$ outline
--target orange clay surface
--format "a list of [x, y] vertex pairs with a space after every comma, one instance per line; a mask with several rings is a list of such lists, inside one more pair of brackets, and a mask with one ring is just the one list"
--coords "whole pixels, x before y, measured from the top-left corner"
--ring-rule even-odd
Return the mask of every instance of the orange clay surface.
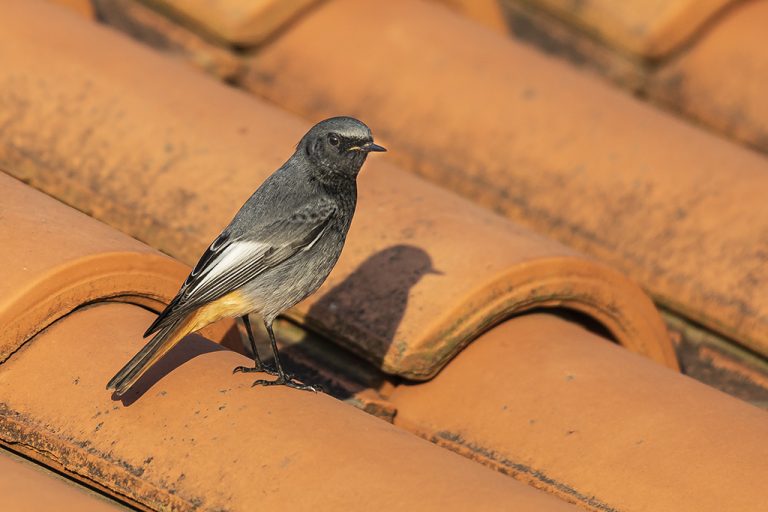
[[328, 396], [281, 387], [250, 388], [255, 375], [232, 374], [233, 367], [249, 363], [247, 358], [197, 336], [190, 336], [119, 401], [104, 390], [104, 383], [141, 345], [140, 336], [154, 315], [129, 304], [99, 304], [80, 310], [53, 325], [0, 366], [0, 442], [144, 508], [167, 510], [247, 510], [278, 508], [289, 502], [292, 510], [442, 510], [525, 510], [568, 511], [571, 506], [454, 454]]

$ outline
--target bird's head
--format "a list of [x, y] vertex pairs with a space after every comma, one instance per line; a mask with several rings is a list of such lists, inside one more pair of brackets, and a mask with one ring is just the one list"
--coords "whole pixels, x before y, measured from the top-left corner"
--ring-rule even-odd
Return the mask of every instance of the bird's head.
[[354, 177], [358, 174], [369, 152], [382, 152], [387, 150], [374, 143], [371, 131], [365, 124], [352, 117], [334, 117], [320, 122], [310, 129], [297, 146], [297, 152], [302, 152], [310, 162], [320, 169], [333, 173]]

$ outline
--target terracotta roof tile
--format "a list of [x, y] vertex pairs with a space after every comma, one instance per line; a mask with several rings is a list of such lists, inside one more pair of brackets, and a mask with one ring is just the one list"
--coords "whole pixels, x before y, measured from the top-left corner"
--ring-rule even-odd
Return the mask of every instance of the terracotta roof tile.
[[[21, 178], [104, 221], [191, 264], [256, 186], [287, 157], [308, 124], [159, 56], [106, 30], [71, 17], [48, 16], [43, 4], [18, 4], [0, 33], [14, 42], [15, 50], [2, 56], [5, 64], [0, 72], [0, 97], [15, 98], [8, 102], [7, 142], [0, 144], [0, 161]], [[431, 376], [478, 333], [511, 314], [536, 306], [565, 305], [586, 312], [605, 324], [621, 344], [675, 368], [675, 355], [656, 311], [637, 287], [618, 273], [528, 231], [379, 160], [369, 162], [360, 181], [360, 205], [342, 259], [322, 291], [291, 314], [318, 329], [392, 373], [422, 379]], [[66, 104], [67, 116], [50, 115], [61, 102]], [[444, 272], [440, 277], [426, 273], [430, 266]], [[152, 80], [135, 81], [136, 76], [152, 76]], [[51, 167], [61, 165], [62, 172], [47, 172]], [[456, 240], [464, 241], [457, 251]]]
[[[737, 2], [728, 0], [667, 2], [662, 7], [655, 2], [605, 2], [601, 0], [574, 3], [566, 0], [479, 2], [442, 0], [455, 10], [498, 31], [534, 45], [541, 51], [560, 57], [580, 67], [592, 70], [669, 110], [684, 114], [693, 120], [762, 151], [768, 151], [768, 113], [761, 87], [768, 72], [768, 57], [762, 49], [763, 28], [768, 20], [768, 8], [765, 1]], [[657, 40], [663, 44], [656, 50], [640, 51], [645, 60], [626, 52], [618, 39], [611, 37], [599, 40], [609, 32], [627, 33], [627, 24], [634, 24], [636, 29], [628, 32], [653, 45]], [[655, 32], [646, 33], [642, 30], [648, 15], [661, 18], [654, 21], [666, 36], [657, 39]], [[673, 40], [680, 41], [670, 46]]]
[[[627, 271], [670, 308], [761, 353], [768, 354], [768, 302], [761, 292], [768, 284], [765, 262], [765, 238], [755, 239], [753, 234], [768, 228], [768, 165], [763, 158], [679, 121], [600, 82], [471, 23], [433, 4], [406, 0], [385, 3], [341, 0], [324, 4], [255, 56], [245, 84], [258, 94], [314, 119], [340, 110], [367, 119], [396, 149], [389, 157], [444, 186]], [[337, 60], [335, 52], [343, 37], [357, 41]], [[345, 31], [328, 31], [329, 26], [347, 27]]]
[[107, 500], [86, 489], [72, 484], [54, 474], [0, 449], [0, 493], [3, 509], [9, 512], [37, 512], [44, 511], [71, 512], [114, 512], [126, 509], [118, 504]]
[[261, 43], [276, 31], [300, 15], [319, 0], [216, 0], [212, 2], [208, 0], [149, 0], [148, 3], [198, 26], [229, 44], [243, 46], [251, 46]]
[[[158, 311], [172, 298], [190, 268], [54, 200], [0, 172], [0, 186], [4, 199], [0, 207], [0, 238], [4, 241], [0, 259], [3, 276], [0, 287], [0, 362], [7, 358], [32, 337], [52, 323], [80, 306], [91, 302], [108, 300], [134, 303]], [[206, 332], [214, 339], [221, 340], [232, 323], [227, 322]]]
[[[28, 455], [144, 508], [168, 510], [248, 510], [289, 506], [293, 510], [353, 510], [365, 502], [365, 510], [508, 510], [571, 510], [569, 505], [512, 481], [322, 394], [304, 393], [287, 388], [251, 389], [252, 375], [232, 375], [232, 368], [248, 362], [244, 356], [192, 335], [157, 366], [124, 398], [127, 408], [104, 391], [104, 382], [142, 345], [141, 334], [154, 315], [133, 305], [109, 303], [81, 309], [50, 327], [0, 367], [0, 441]], [[104, 326], [110, 326], [106, 340]]]
[[200, 34], [178, 24], [162, 14], [142, 3], [131, 0], [93, 0], [99, 20], [123, 31], [136, 38], [156, 46], [173, 55], [189, 59], [196, 66], [224, 80], [232, 80], [239, 75], [243, 66], [238, 56], [228, 49], [210, 41], [204, 34]]
[[768, 419], [765, 412], [619, 349], [576, 324], [548, 314], [529, 314], [512, 319], [479, 338], [430, 382], [399, 386], [389, 398], [398, 409], [394, 422], [433, 441], [593, 511], [658, 510], [701, 512], [728, 510], [763, 510], [766, 505], [766, 494], [760, 491], [767, 465], [768, 449], [763, 441], [768, 434]]
[[764, 44], [765, 28], [768, 23], [768, 2], [764, 1], [743, 2], [733, 8], [690, 47], [668, 63], [662, 66], [650, 82], [649, 95], [674, 110], [678, 110], [732, 137], [752, 145], [764, 151], [768, 151], [768, 100], [765, 93], [765, 84], [768, 79], [768, 52]]
[[[616, 47], [585, 30], [570, 19], [557, 16], [550, 11], [542, 8], [535, 2], [519, 1], [503, 1], [504, 16], [507, 26], [503, 33], [523, 44], [534, 46], [538, 51], [565, 61], [581, 69], [595, 72], [609, 79], [616, 84], [633, 92], [642, 90], [647, 80], [647, 73], [650, 63], [636, 54]], [[493, 29], [496, 25], [490, 25], [483, 19], [466, 12], [459, 11]]]
[[462, 9], [463, 5], [471, 3], [454, 0], [442, 0], [447, 4], [493, 27], [507, 22], [513, 31], [517, 30], [514, 17], [521, 7], [538, 9], [562, 20], [577, 29], [619, 50], [644, 59], [655, 59], [663, 57], [687, 42], [704, 24], [734, 0], [626, 0], [622, 1], [604, 0], [502, 0], [498, 2], [502, 7], [494, 12], [487, 7], [481, 10], [474, 6], [472, 10]]

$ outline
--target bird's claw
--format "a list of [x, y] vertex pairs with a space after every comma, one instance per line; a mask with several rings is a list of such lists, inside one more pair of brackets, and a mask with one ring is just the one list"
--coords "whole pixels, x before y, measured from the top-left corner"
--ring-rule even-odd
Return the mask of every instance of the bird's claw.
[[233, 369], [232, 373], [258, 373], [256, 372], [266, 373], [273, 376], [278, 376], [278, 372], [264, 365], [259, 366], [249, 367], [242, 366], [238, 366]]
[[278, 379], [271, 381], [262, 379], [254, 381], [252, 388], [259, 385], [264, 386], [269, 386], [284, 385], [296, 389], [315, 392], [313, 393], [323, 392], [323, 388], [318, 385], [310, 385], [301, 383], [297, 381], [291, 376], [287, 376], [285, 377], [278, 377]]

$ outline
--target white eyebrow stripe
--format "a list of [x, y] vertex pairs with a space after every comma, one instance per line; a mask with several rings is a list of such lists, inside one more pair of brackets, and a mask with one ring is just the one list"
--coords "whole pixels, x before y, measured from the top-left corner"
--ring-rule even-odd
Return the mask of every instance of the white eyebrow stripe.
[[263, 256], [264, 254], [271, 246], [262, 242], [242, 241], [233, 243], [224, 250], [189, 292], [191, 294], [201, 287], [219, 278], [226, 273], [238, 268], [249, 260], [255, 259]]

